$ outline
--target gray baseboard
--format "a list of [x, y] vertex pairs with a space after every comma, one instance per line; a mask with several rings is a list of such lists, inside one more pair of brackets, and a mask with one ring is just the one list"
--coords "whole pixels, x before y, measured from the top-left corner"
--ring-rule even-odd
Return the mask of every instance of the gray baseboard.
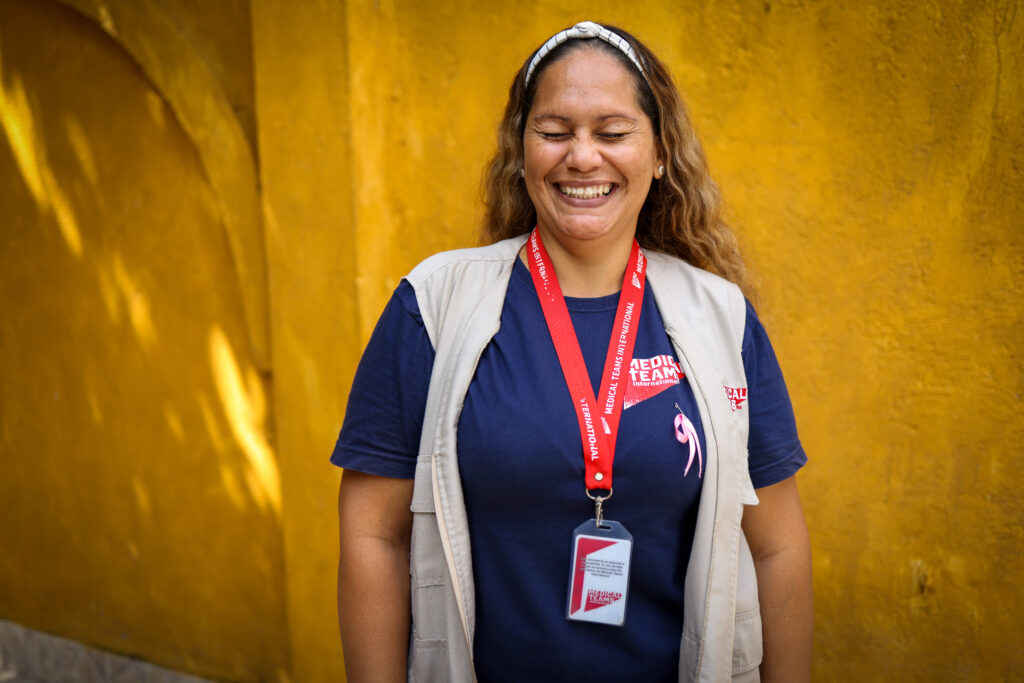
[[24, 627], [12, 622], [0, 619], [0, 683], [211, 683], [205, 680], [160, 667], [141, 660], [106, 652], [69, 640]]

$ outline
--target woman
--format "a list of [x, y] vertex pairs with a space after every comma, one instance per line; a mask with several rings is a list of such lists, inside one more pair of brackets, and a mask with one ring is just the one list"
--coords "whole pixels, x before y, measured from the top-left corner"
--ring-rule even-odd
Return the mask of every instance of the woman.
[[339, 615], [349, 680], [630, 681], [809, 679], [812, 611], [809, 544], [793, 474], [805, 463], [786, 390], [765, 332], [741, 292], [744, 271], [731, 233], [719, 217], [716, 190], [669, 73], [642, 43], [620, 29], [586, 22], [555, 35], [526, 61], [513, 82], [488, 180], [485, 237], [491, 246], [436, 255], [416, 268], [394, 292], [360, 364], [332, 462], [346, 468], [340, 491]]

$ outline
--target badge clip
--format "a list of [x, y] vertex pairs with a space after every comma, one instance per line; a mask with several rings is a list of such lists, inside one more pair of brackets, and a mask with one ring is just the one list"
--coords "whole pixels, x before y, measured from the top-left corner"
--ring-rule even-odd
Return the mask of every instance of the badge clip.
[[586, 491], [587, 496], [593, 500], [595, 504], [595, 518], [596, 526], [600, 528], [603, 522], [603, 504], [613, 496], [613, 489], [609, 489], [607, 497], [599, 495], [595, 496], [591, 494], [589, 490]]

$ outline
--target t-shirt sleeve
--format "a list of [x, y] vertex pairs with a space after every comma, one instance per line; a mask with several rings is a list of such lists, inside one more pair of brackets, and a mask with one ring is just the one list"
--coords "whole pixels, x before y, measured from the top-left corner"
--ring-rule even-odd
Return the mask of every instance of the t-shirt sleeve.
[[331, 458], [332, 463], [341, 467], [379, 476], [412, 479], [414, 475], [430, 378], [435, 354], [421, 317], [413, 288], [404, 279], [395, 291], [380, 318], [359, 363], [349, 396], [343, 424]]
[[746, 322], [742, 347], [742, 355], [748, 386], [749, 432], [748, 438], [749, 470], [754, 489], [761, 488], [781, 482], [791, 476], [806, 463], [807, 457], [798, 438], [792, 404], [776, 357], [765, 330], [748, 300], [746, 306]]

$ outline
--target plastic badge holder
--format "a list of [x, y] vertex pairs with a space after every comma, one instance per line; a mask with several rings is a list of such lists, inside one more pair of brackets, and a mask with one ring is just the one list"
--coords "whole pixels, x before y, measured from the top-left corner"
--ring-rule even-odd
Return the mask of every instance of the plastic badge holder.
[[572, 555], [566, 616], [570, 620], [620, 626], [624, 625], [629, 579], [631, 554], [633, 540], [631, 535], [620, 523], [604, 519], [599, 527], [595, 519], [591, 519], [575, 529], [572, 536]]

